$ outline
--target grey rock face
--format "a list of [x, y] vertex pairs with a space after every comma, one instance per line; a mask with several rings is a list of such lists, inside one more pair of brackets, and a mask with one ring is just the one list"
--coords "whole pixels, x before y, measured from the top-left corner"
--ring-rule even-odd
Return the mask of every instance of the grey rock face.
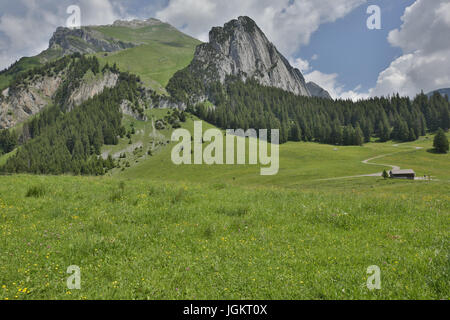
[[0, 99], [0, 129], [5, 129], [13, 127], [17, 124], [24, 121], [29, 118], [29, 117], [38, 113], [48, 105], [62, 81], [61, 76], [55, 77], [43, 77], [38, 79], [28, 86], [18, 88], [14, 91], [7, 89], [2, 92], [4, 99]]
[[61, 48], [63, 52], [63, 55], [70, 54], [78, 52], [82, 54], [89, 54], [99, 52], [114, 52], [134, 47], [137, 45], [132, 43], [127, 43], [117, 40], [111, 38], [107, 38], [101, 33], [88, 27], [84, 27], [77, 29], [71, 29], [63, 27], [59, 27], [50, 39], [49, 46], [50, 49], [56, 49]]
[[[50, 104], [63, 80], [65, 79], [61, 73], [54, 77], [47, 76], [38, 78], [32, 81], [26, 86], [21, 86], [13, 91], [7, 89], [2, 92], [2, 97], [0, 97], [0, 129], [4, 129], [14, 127], [19, 123], [23, 122], [33, 115], [37, 114]], [[108, 72], [100, 77], [89, 82], [83, 82], [71, 95], [68, 102], [70, 110], [96, 95], [101, 93], [106, 88], [114, 87], [117, 83], [118, 79], [118, 75], [110, 72]]]
[[90, 98], [102, 93], [105, 88], [111, 88], [115, 87], [118, 81], [119, 76], [116, 74], [108, 71], [103, 75], [101, 77], [88, 82], [82, 82], [78, 88], [74, 90], [70, 97], [68, 101], [69, 105], [69, 110], [71, 110], [75, 107], [78, 106]]
[[310, 96], [303, 76], [299, 70], [292, 67], [286, 59], [267, 38], [253, 20], [247, 17], [240, 17], [236, 20], [232, 20], [223, 27], [214, 27], [209, 34], [209, 43], [203, 44], [197, 47], [194, 59], [190, 66], [193, 73], [202, 74], [206, 82], [219, 80], [223, 83], [228, 75], [238, 76], [243, 80], [254, 78], [262, 85], [276, 87], [299, 95]]
[[327, 91], [315, 83], [313, 82], [308, 82], [307, 85], [307, 87], [311, 95], [311, 96], [316, 97], [328, 99], [332, 99], [332, 98], [328, 91]]

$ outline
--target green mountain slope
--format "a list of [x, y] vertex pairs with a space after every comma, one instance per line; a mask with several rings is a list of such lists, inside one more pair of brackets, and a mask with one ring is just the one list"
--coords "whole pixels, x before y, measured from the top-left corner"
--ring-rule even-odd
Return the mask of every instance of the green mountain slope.
[[140, 76], [144, 83], [159, 92], [164, 92], [164, 88], [167, 84], [170, 78], [178, 71], [186, 67], [191, 61], [194, 55], [195, 47], [201, 42], [180, 32], [169, 24], [157, 22], [158, 23], [138, 28], [123, 25], [101, 26], [94, 29], [108, 36], [119, 40], [137, 43], [141, 43], [141, 45], [133, 48], [105, 55], [103, 54], [97, 54], [101, 62], [111, 64], [116, 63], [120, 70], [129, 72]]
[[0, 90], [5, 89], [16, 76], [33, 68], [41, 65], [39, 58], [35, 57], [24, 57], [11, 66], [11, 67], [0, 72]]

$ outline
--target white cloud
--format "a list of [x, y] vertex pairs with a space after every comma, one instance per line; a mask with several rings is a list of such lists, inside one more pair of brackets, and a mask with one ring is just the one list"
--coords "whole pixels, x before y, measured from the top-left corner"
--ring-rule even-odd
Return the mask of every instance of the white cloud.
[[364, 99], [368, 97], [368, 94], [358, 92], [362, 86], [358, 86], [352, 90], [346, 91], [344, 89], [344, 85], [338, 82], [338, 74], [335, 73], [331, 74], [326, 74], [316, 70], [304, 75], [307, 82], [311, 81], [322, 87], [324, 89], [328, 91], [332, 98], [337, 99], [350, 99], [355, 101], [360, 99]]
[[[64, 26], [69, 15], [66, 12], [67, 7], [75, 2], [72, 0], [64, 0], [55, 2], [51, 0], [18, 0], [13, 4], [7, 4], [0, 14], [0, 70], [6, 67], [23, 56], [34, 56], [47, 48], [50, 37], [58, 26]], [[120, 5], [115, 3], [113, 4], [108, 0], [80, 0], [76, 2], [81, 7], [81, 21], [83, 25], [98, 25], [111, 23], [120, 16], [116, 13], [121, 11]]]
[[322, 23], [333, 22], [347, 14], [360, 5], [366, 2], [366, 0], [298, 0], [294, 1], [288, 0], [275, 1], [271, 0], [230, 0], [224, 1], [220, 0], [172, 0], [167, 7], [157, 13], [157, 18], [170, 23], [191, 35], [204, 41], [208, 41], [208, 34], [211, 27], [222, 25], [226, 22], [239, 16], [246, 15], [252, 18], [261, 28], [282, 53], [289, 57], [293, 54], [303, 45], [308, 44], [311, 36]]
[[296, 58], [298, 59], [292, 59], [291, 58], [290, 63], [293, 67], [298, 69], [304, 74], [310, 71], [311, 71], [311, 67], [308, 61], [300, 58]]
[[402, 49], [403, 55], [393, 61], [387, 69], [380, 73], [376, 87], [369, 92], [372, 96], [386, 95], [398, 92], [402, 95], [414, 96], [422, 90], [426, 92], [443, 87], [450, 87], [450, 3], [446, 0], [437, 0], [433, 1], [417, 0], [414, 4], [407, 8], [402, 19], [403, 23], [400, 29], [391, 31], [387, 40], [393, 45]]

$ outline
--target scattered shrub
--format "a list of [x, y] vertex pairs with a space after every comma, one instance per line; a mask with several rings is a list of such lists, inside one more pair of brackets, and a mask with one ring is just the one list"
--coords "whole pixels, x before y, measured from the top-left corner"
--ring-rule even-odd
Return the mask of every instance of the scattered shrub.
[[251, 209], [247, 206], [241, 205], [243, 206], [231, 207], [221, 207], [217, 209], [217, 213], [225, 215], [232, 217], [240, 217], [246, 215], [247, 215], [250, 210]]
[[45, 195], [46, 191], [45, 186], [41, 185], [37, 186], [33, 186], [28, 189], [26, 195], [26, 197], [30, 197], [39, 198]]
[[181, 202], [185, 197], [185, 193], [186, 193], [184, 189], [180, 188], [177, 192], [172, 198], [171, 203], [174, 204], [178, 202]]

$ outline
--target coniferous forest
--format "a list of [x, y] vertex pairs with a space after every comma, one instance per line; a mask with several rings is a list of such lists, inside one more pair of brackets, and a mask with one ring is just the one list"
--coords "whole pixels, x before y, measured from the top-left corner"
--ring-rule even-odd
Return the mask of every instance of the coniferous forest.
[[[108, 170], [114, 167], [114, 161], [110, 156], [106, 161], [100, 157], [101, 147], [105, 144], [111, 145], [118, 143], [118, 137], [126, 135], [125, 128], [121, 125], [122, 117], [120, 105], [124, 99], [133, 99], [139, 95], [138, 88], [138, 77], [125, 73], [120, 73], [117, 85], [112, 88], [105, 88], [102, 93], [88, 100], [71, 111], [67, 110], [67, 100], [73, 90], [80, 84], [80, 80], [87, 71], [91, 70], [94, 74], [108, 70], [118, 73], [118, 69], [106, 67], [100, 72], [97, 58], [87, 58], [76, 54], [61, 60], [68, 69], [68, 76], [56, 93], [53, 105], [49, 106], [36, 117], [23, 124], [22, 131], [18, 139], [22, 144], [15, 155], [9, 159], [2, 168], [2, 172], [15, 173], [56, 174], [68, 173], [90, 175], [102, 175]], [[3, 130], [0, 136], [0, 148], [5, 152], [9, 152], [17, 142], [16, 135], [8, 130]], [[54, 69], [56, 65], [47, 65], [47, 68]], [[35, 72], [41, 72], [37, 68]]]
[[[349, 100], [332, 100], [299, 96], [276, 88], [263, 86], [252, 80], [242, 81], [230, 76], [224, 84], [217, 82], [207, 85], [192, 78], [191, 74], [185, 69], [174, 76], [167, 87], [175, 101], [186, 103], [189, 110], [201, 118], [223, 129], [249, 128], [258, 129], [280, 129], [280, 143], [291, 141], [309, 141], [337, 145], [360, 145], [374, 138], [382, 142], [392, 139], [401, 142], [414, 141], [428, 132], [434, 132], [441, 128], [447, 131], [450, 126], [449, 103], [447, 98], [437, 93], [430, 98], [422, 93], [413, 99], [398, 96], [373, 98], [356, 102]], [[206, 96], [215, 106], [205, 103], [193, 103], [192, 98]]]

